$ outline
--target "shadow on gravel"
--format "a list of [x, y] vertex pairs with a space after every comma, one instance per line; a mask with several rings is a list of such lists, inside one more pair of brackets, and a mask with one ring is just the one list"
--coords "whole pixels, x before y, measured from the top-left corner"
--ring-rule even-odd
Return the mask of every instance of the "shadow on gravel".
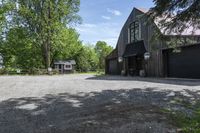
[[199, 95], [195, 92], [187, 90], [183, 93], [179, 92], [164, 91], [160, 91], [155, 88], [148, 88], [144, 90], [135, 88], [131, 90], [107, 90], [100, 92], [84, 93], [80, 93], [73, 95], [66, 93], [55, 95], [47, 95], [41, 98], [31, 97], [12, 99], [7, 100], [0, 103], [0, 133], [157, 133], [176, 132], [176, 128], [166, 115], [162, 110], [165, 109], [179, 110], [189, 114], [192, 113], [192, 110], [187, 109], [177, 101], [183, 100], [188, 103], [199, 100]]
[[87, 78], [87, 80], [102, 80], [119, 81], [117, 80], [124, 81], [136, 81], [149, 82], [154, 83], [169, 84], [176, 85], [193, 86], [200, 86], [200, 79], [189, 79], [173, 78], [154, 78], [144, 77], [140, 77], [120, 76], [106, 75], [102, 75], [104, 76], [95, 76]]

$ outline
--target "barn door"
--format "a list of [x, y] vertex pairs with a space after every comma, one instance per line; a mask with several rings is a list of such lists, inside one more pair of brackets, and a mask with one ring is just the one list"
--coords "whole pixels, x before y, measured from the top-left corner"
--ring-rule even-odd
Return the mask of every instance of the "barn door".
[[194, 46], [192, 47], [188, 47], [182, 48], [181, 52], [177, 53], [176, 53], [171, 50], [172, 51], [168, 51], [168, 56], [167, 63], [168, 63], [167, 67], [168, 77], [188, 78], [200, 78], [200, 47], [198, 46]]
[[116, 59], [111, 59], [113, 60], [109, 60], [109, 74], [116, 75], [118, 74], [118, 63]]

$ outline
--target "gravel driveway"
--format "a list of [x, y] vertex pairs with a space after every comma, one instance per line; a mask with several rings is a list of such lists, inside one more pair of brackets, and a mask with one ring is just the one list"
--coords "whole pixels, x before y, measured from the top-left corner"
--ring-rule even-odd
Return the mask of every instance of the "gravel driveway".
[[185, 109], [182, 105], [174, 102], [178, 100], [183, 100], [192, 103], [198, 101], [200, 97], [200, 80], [165, 79], [139, 78], [112, 76], [104, 76], [96, 77], [93, 75], [78, 75], [51, 76], [0, 76], [0, 133], [171, 133], [176, 132], [177, 129], [164, 113], [159, 110], [166, 109], [180, 110], [190, 114], [190, 110]]

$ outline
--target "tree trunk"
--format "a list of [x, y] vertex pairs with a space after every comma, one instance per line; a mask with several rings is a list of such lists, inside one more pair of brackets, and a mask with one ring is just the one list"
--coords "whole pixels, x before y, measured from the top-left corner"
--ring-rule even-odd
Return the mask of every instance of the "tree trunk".
[[50, 66], [50, 49], [49, 44], [50, 46], [49, 40], [50, 40], [48, 36], [47, 42], [45, 44], [45, 66], [47, 70]]
[[49, 67], [50, 69], [50, 63], [51, 59], [49, 58], [51, 58], [50, 54], [51, 50], [50, 51], [51, 43], [51, 34], [50, 33], [51, 29], [50, 31], [51, 24], [50, 20], [51, 22], [51, 16], [50, 12], [51, 12], [50, 6], [50, 2], [49, 0], [48, 11], [48, 15], [47, 13], [48, 17], [48, 21], [46, 22], [48, 22], [47, 26], [48, 24], [47, 30], [48, 36], [47, 34], [47, 39], [45, 45], [45, 56], [46, 60], [45, 58], [46, 69], [48, 70]]

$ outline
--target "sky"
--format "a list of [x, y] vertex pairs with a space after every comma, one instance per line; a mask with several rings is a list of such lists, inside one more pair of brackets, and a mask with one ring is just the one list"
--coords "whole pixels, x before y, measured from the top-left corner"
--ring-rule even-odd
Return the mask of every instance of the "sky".
[[84, 43], [85, 44], [96, 44], [97, 41], [103, 41], [107, 42], [111, 46], [115, 47], [118, 39], [118, 37], [123, 26], [129, 15], [134, 7], [148, 9], [153, 6], [153, 4], [152, 0], [81, 0], [80, 11], [78, 14], [81, 16], [82, 20], [82, 24], [78, 25], [76, 28], [79, 34], [80, 34], [80, 38]]

